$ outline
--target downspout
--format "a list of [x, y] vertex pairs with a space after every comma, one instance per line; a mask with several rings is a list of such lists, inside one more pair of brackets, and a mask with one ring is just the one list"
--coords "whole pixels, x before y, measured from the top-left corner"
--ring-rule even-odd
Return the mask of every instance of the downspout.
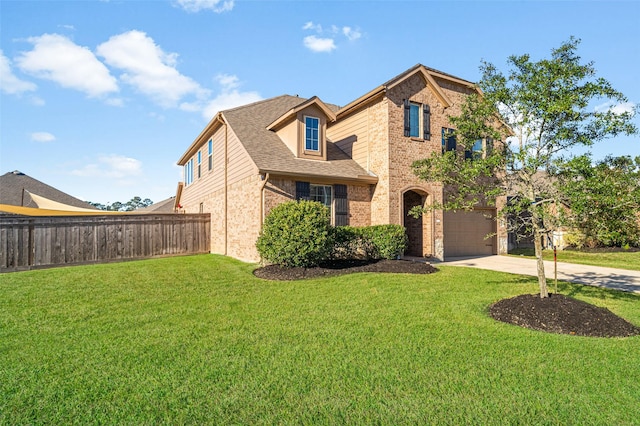
[[259, 229], [261, 233], [262, 229], [265, 217], [264, 210], [265, 212], [265, 202], [264, 189], [269, 181], [270, 175], [269, 173], [266, 173], [263, 178], [264, 178], [262, 185], [261, 183], [260, 192], [261, 196], [260, 211], [260, 220]]

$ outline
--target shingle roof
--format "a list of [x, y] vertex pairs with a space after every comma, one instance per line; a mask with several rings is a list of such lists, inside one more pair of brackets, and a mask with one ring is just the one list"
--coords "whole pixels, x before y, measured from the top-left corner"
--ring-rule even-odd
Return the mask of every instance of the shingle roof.
[[170, 198], [154, 203], [149, 206], [135, 210], [136, 212], [143, 213], [174, 213], [175, 196], [170, 197]]
[[98, 210], [89, 204], [33, 178], [18, 171], [13, 171], [0, 176], [0, 204], [14, 205], [19, 206], [23, 205], [23, 189], [29, 191], [24, 193], [24, 206], [31, 207], [39, 207], [33, 201], [29, 195], [30, 192], [57, 202], [81, 208], [92, 209]]
[[[276, 133], [266, 128], [282, 115], [307, 100], [295, 96], [284, 95], [222, 112], [223, 117], [242, 144], [258, 168], [261, 172], [278, 173], [289, 175], [328, 177], [347, 180], [375, 181], [375, 177], [369, 174], [344, 152], [331, 142], [327, 142], [327, 161], [310, 160], [297, 158], [294, 155]], [[339, 107], [327, 104], [330, 109], [337, 111]]]

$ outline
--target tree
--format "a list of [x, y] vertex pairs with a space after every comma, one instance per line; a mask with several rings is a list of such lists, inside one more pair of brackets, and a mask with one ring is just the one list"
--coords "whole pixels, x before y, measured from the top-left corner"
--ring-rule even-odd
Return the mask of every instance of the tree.
[[93, 202], [87, 202], [91, 205], [101, 210], [110, 211], [133, 211], [137, 209], [147, 207], [153, 204], [153, 201], [148, 198], [142, 200], [140, 196], [136, 196], [126, 203], [122, 203], [118, 201], [111, 203], [104, 204]]
[[586, 238], [607, 246], [640, 246], [640, 156], [633, 159], [629, 156], [615, 157], [609, 156], [593, 165], [589, 155], [583, 155], [558, 164], [553, 174], [557, 177], [556, 185], [564, 197], [563, 201], [570, 209], [571, 214], [561, 218], [565, 225], [582, 232]]
[[611, 108], [604, 110], [592, 108], [593, 102], [609, 101], [611, 105], [627, 102], [623, 94], [615, 90], [607, 80], [596, 77], [592, 61], [583, 65], [577, 53], [578, 39], [572, 37], [551, 52], [551, 58], [533, 62], [528, 54], [508, 57], [509, 73], [505, 75], [490, 63], [482, 61], [480, 68], [482, 76], [478, 86], [482, 93], [469, 95], [462, 106], [460, 114], [450, 117], [459, 151], [470, 150], [476, 140], [499, 141], [493, 149], [486, 149], [482, 156], [470, 158], [451, 152], [418, 161], [413, 165], [414, 171], [423, 180], [443, 182], [445, 189], [442, 205], [434, 204], [432, 208], [455, 209], [470, 209], [479, 202], [494, 203], [497, 196], [510, 196], [510, 202], [500, 210], [499, 217], [519, 217], [522, 221], [517, 228], [511, 230], [533, 237], [537, 264], [540, 298], [548, 297], [542, 252], [542, 240], [557, 222], [564, 188], [554, 185], [555, 178], [549, 169], [552, 164], [561, 165], [572, 148], [591, 145], [606, 138], [622, 134], [630, 135], [638, 132], [632, 121], [633, 111], [620, 113]]

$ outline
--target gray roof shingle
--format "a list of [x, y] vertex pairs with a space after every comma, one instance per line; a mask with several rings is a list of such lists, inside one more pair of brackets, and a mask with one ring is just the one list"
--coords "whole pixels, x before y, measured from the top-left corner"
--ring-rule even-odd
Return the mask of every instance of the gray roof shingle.
[[[32, 193], [49, 199], [57, 202], [81, 208], [94, 209], [98, 210], [89, 204], [29, 176], [16, 170], [0, 176], [0, 204], [21, 206], [23, 202], [23, 189]], [[24, 206], [38, 208], [37, 204], [33, 201], [26, 191], [24, 194]]]
[[[327, 161], [301, 159], [296, 157], [274, 131], [266, 130], [268, 126], [278, 118], [293, 108], [308, 100], [295, 96], [284, 95], [232, 109], [223, 111], [222, 115], [238, 138], [260, 171], [277, 174], [296, 175], [314, 177], [326, 177], [354, 181], [375, 181], [375, 177], [371, 175], [333, 143], [327, 141]], [[327, 104], [332, 110], [337, 111], [339, 107]]]

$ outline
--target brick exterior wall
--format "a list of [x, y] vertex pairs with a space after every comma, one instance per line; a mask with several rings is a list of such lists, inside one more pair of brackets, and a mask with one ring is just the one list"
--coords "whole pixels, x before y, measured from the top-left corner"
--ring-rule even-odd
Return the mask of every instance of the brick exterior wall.
[[[458, 114], [460, 105], [471, 89], [446, 80], [436, 80], [441, 89], [452, 102], [452, 106], [445, 108], [440, 99], [419, 72], [387, 90], [385, 94], [363, 105], [327, 128], [327, 137], [353, 153], [353, 159], [379, 179], [376, 185], [347, 184], [347, 192], [349, 225], [362, 226], [381, 224], [399, 224], [407, 227], [410, 238], [409, 254], [444, 258], [443, 211], [434, 211], [417, 220], [406, 215], [413, 205], [426, 205], [442, 201], [443, 189], [441, 183], [421, 181], [413, 173], [411, 167], [413, 161], [441, 153], [441, 129], [452, 127], [447, 116]], [[255, 245], [262, 226], [261, 221], [278, 204], [295, 199], [296, 178], [271, 175], [266, 183], [230, 129], [228, 140], [223, 126], [212, 135], [214, 143], [214, 168], [210, 173], [207, 169], [207, 143], [202, 145], [202, 170], [200, 178], [195, 177], [193, 183], [184, 189], [180, 202], [187, 213], [211, 212], [211, 251], [251, 262], [260, 261]], [[404, 136], [404, 99], [431, 107], [431, 140]], [[507, 253], [507, 235], [504, 221], [498, 221], [497, 253]], [[323, 184], [336, 184], [327, 176], [322, 182], [309, 182]], [[497, 200], [499, 208], [505, 200]], [[230, 169], [225, 171], [227, 161]]]

